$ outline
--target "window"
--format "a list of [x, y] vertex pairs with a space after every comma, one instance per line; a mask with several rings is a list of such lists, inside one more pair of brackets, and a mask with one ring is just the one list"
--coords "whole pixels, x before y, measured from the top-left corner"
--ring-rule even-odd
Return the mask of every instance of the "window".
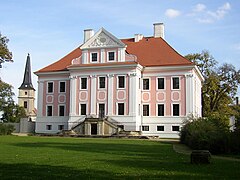
[[87, 78], [81, 78], [81, 89], [87, 89]]
[[179, 129], [179, 126], [172, 126], [172, 131], [179, 131], [180, 127]]
[[157, 126], [157, 131], [164, 131], [164, 126]]
[[149, 105], [143, 105], [143, 116], [149, 116]]
[[108, 52], [108, 60], [111, 61], [115, 60], [115, 52]]
[[65, 92], [65, 88], [66, 84], [65, 86], [66, 83], [64, 82], [60, 82], [60, 92]]
[[64, 129], [64, 125], [58, 125], [58, 130], [63, 130]]
[[86, 104], [82, 104], [80, 105], [81, 107], [81, 115], [86, 115]]
[[99, 88], [105, 88], [105, 77], [99, 77]]
[[124, 115], [124, 103], [118, 103], [118, 115]]
[[180, 87], [179, 81], [179, 77], [173, 77], [172, 80], [172, 85], [173, 89], [179, 89]]
[[164, 116], [164, 104], [158, 104], [158, 116]]
[[46, 125], [46, 129], [48, 130], [52, 130], [52, 125]]
[[48, 82], [48, 93], [53, 93], [53, 82]]
[[142, 131], [149, 131], [149, 126], [142, 126]]
[[143, 79], [143, 90], [149, 90], [149, 79]]
[[52, 106], [47, 106], [47, 116], [52, 116], [52, 110], [53, 110]]
[[179, 114], [179, 104], [173, 104], [173, 116], [179, 116], [180, 112]]
[[125, 88], [125, 76], [118, 76], [118, 88]]
[[24, 101], [24, 108], [27, 108], [27, 101]]
[[59, 116], [64, 116], [65, 114], [65, 106], [61, 105], [60, 107], [59, 105]]
[[158, 78], [158, 89], [164, 89], [164, 78]]
[[98, 53], [91, 53], [91, 61], [93, 62], [97, 62], [98, 60]]
[[27, 95], [27, 92], [25, 92], [25, 95]]
[[124, 125], [117, 125], [118, 127], [119, 128], [123, 130], [124, 130]]

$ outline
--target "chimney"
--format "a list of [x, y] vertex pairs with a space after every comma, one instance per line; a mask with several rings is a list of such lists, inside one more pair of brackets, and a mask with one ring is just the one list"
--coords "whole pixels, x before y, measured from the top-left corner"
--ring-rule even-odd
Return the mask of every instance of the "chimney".
[[134, 42], [140, 42], [138, 41], [142, 40], [143, 36], [142, 34], [135, 34], [134, 37]]
[[85, 30], [84, 31], [84, 43], [90, 39], [94, 34], [94, 33], [93, 29], [87, 29]]
[[160, 37], [164, 39], [164, 24], [162, 23], [155, 23], [153, 24], [154, 28], [154, 38], [159, 38]]

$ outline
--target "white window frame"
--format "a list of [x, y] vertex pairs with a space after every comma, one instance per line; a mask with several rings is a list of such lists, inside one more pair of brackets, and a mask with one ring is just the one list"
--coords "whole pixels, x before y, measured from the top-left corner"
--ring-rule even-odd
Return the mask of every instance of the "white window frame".
[[[156, 127], [156, 131], [159, 132], [164, 132], [165, 130], [165, 126], [163, 125], [157, 125]], [[163, 131], [158, 131], [158, 126], [163, 126]]]
[[[126, 89], [126, 82], [127, 80], [126, 75], [117, 75], [117, 89]], [[119, 85], [119, 78], [120, 76], [124, 77], [124, 88], [120, 88]]]
[[[101, 89], [102, 90], [107, 88], [107, 80], [106, 76], [99, 76], [98, 79], [98, 89]], [[104, 88], [100, 88], [100, 78], [103, 77], [105, 78], [105, 87]]]
[[[93, 51], [91, 52], [90, 53], [90, 63], [99, 63], [99, 52], [95, 51], [97, 52]], [[97, 61], [92, 61], [92, 55], [93, 53], [97, 53]]]
[[[52, 125], [51, 124], [47, 124], [46, 126], [46, 130], [48, 131], [52, 130]], [[51, 127], [49, 129], [47, 127]]]
[[[156, 116], [158, 117], [162, 117], [166, 116], [166, 107], [165, 103], [157, 103], [156, 106]], [[158, 116], [158, 105], [164, 105], [164, 116]]]
[[[151, 78], [149, 77], [146, 77], [142, 78], [142, 91], [151, 91]], [[144, 79], [148, 79], [149, 81], [149, 89], [143, 89], [144, 87], [143, 79], [144, 81]]]
[[[60, 81], [59, 82], [59, 93], [66, 93], [66, 81]], [[61, 92], [60, 89], [60, 84], [63, 82], [65, 83], [65, 87], [64, 92]]]
[[[54, 94], [54, 81], [47, 81], [47, 91], [46, 89], [47, 93], [48, 94]], [[52, 87], [53, 91], [52, 92], [48, 92], [49, 87], [49, 83], [52, 83], [53, 85], [53, 89]]]
[[[148, 125], [142, 125], [142, 126], [141, 130], [144, 131], [150, 131], [150, 126]], [[143, 130], [143, 127], [148, 127], [148, 130]]]
[[[157, 91], [161, 91], [166, 90], [166, 77], [156, 77], [156, 89]], [[158, 89], [158, 80], [159, 78], [163, 78], [164, 80], [164, 88], [162, 89]]]
[[[171, 90], [180, 90], [181, 88], [181, 77], [179, 76], [172, 76], [171, 79]], [[177, 89], [173, 89], [173, 78], [179, 78], [179, 88]]]
[[[116, 56], [117, 56], [116, 50], [111, 50], [107, 51], [107, 62], [116, 62], [117, 58]], [[113, 52], [114, 54], [114, 60], [109, 60], [109, 52]]]
[[[180, 125], [172, 125], [171, 127], [171, 131], [174, 132], [180, 132], [181, 128]], [[176, 126], [180, 127], [179, 128], [179, 130], [177, 131], [173, 131], [173, 127]]]
[[[53, 115], [53, 110], [54, 112], [53, 105], [51, 105], [47, 104], [46, 107], [46, 117], [52, 117]], [[52, 108], [52, 116], [49, 116], [48, 113], [48, 106], [51, 106]]]
[[[126, 103], [124, 102], [117, 102], [116, 107], [116, 115], [118, 116], [122, 116], [126, 115]], [[118, 104], [124, 104], [124, 114], [123, 115], [119, 115], [118, 106]]]
[[[151, 115], [151, 107], [149, 103], [146, 103], [142, 104], [142, 116], [146, 117], [150, 117]], [[143, 112], [144, 108], [143, 107], [144, 105], [148, 105], [149, 109], [148, 108], [149, 114], [148, 116], [145, 116]]]
[[[181, 115], [181, 104], [179, 103], [172, 103], [171, 106], [171, 115], [174, 117], [180, 117]], [[179, 116], [173, 115], [173, 106], [174, 104], [178, 104], [179, 106]]]
[[[66, 108], [65, 104], [59, 104], [58, 107], [58, 115], [59, 117], [63, 117], [66, 116]], [[64, 108], [64, 116], [60, 116], [60, 106], [63, 106]]]
[[[88, 77], [80, 77], [80, 82], [79, 87], [80, 85], [79, 89], [82, 90], [87, 90], [88, 88]], [[87, 82], [86, 87], [86, 89], [82, 89], [82, 85], [81, 87], [82, 83], [82, 78], [86, 78], [86, 84]]]
[[85, 116], [85, 115], [82, 115], [81, 112], [81, 104], [85, 104], [86, 105], [86, 116], [88, 114], [88, 103], [82, 102], [80, 103], [79, 104], [79, 115], [81, 116]]

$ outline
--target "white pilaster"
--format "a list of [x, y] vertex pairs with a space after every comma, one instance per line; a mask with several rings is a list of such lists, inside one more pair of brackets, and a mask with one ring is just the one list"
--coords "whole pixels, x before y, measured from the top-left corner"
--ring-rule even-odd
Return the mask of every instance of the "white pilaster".
[[135, 116], [137, 115], [138, 103], [137, 98], [138, 90], [137, 81], [138, 83], [137, 74], [135, 73], [131, 73], [129, 77], [129, 115], [131, 116]]
[[113, 115], [113, 79], [114, 75], [113, 74], [109, 74], [111, 75], [108, 75], [108, 113], [106, 113], [110, 116]]
[[87, 64], [88, 60], [88, 50], [83, 50], [82, 53], [82, 62], [83, 64]]
[[193, 101], [194, 97], [193, 96], [193, 74], [187, 74], [185, 75], [186, 81], [186, 88], [185, 86], [186, 90], [186, 115], [193, 114], [194, 111], [193, 106], [194, 106]]
[[96, 114], [96, 98], [97, 84], [97, 80], [96, 75], [92, 75], [91, 77], [90, 75], [91, 81], [91, 101], [90, 108], [91, 106], [90, 111], [91, 109], [90, 115], [91, 115], [95, 116]]
[[105, 53], [105, 49], [101, 49], [101, 57], [100, 62], [103, 63], [104, 63], [104, 62], [106, 58], [104, 57], [106, 57]]
[[38, 109], [37, 113], [37, 117], [39, 117], [43, 116], [43, 108], [42, 110], [43, 106], [43, 90], [44, 92], [43, 85], [43, 81], [39, 80], [38, 83], [38, 98], [37, 109]]
[[77, 81], [77, 77], [75, 76], [70, 76], [70, 116], [75, 116], [76, 114], [76, 90], [77, 86], [76, 88]]

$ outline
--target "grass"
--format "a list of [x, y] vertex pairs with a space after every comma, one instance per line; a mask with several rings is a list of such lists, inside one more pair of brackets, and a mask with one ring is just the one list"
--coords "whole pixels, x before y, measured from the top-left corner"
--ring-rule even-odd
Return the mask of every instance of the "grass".
[[208, 165], [191, 165], [189, 155], [179, 154], [172, 149], [172, 144], [146, 140], [110, 139], [95, 139], [73, 138], [43, 137], [27, 137], [5, 136], [0, 136], [0, 178], [3, 179], [89, 179], [177, 179], [238, 179], [240, 176], [239, 166], [240, 168], [240, 162], [217, 159], [214, 159], [212, 163]]

